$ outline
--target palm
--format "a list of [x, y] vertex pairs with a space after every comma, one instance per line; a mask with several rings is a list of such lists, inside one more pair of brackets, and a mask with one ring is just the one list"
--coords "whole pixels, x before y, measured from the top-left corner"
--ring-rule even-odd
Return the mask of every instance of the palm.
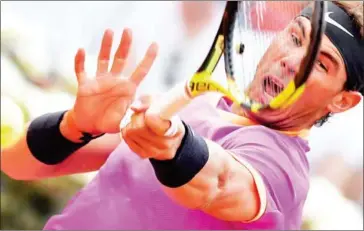
[[156, 56], [156, 46], [152, 45], [149, 49], [144, 58], [134, 72], [130, 78], [120, 76], [128, 54], [131, 42], [131, 36], [129, 31], [124, 32], [118, 49], [115, 55], [113, 64], [110, 73], [108, 69], [112, 39], [112, 32], [106, 30], [103, 40], [99, 56], [97, 74], [95, 78], [86, 78], [84, 71], [84, 62], [85, 56], [83, 50], [79, 50], [75, 59], [75, 68], [78, 81], [78, 89], [76, 101], [74, 108], [74, 120], [75, 124], [80, 131], [97, 134], [98, 133], [115, 133], [119, 132], [119, 124], [124, 115], [134, 98], [137, 87], [149, 70]]

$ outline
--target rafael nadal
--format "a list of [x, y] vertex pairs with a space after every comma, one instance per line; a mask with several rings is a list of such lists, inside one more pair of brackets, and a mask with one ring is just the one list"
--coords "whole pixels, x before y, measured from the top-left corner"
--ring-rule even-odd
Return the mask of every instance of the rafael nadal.
[[[130, 29], [124, 31], [110, 70], [108, 70], [112, 40], [112, 31], [105, 31], [99, 55], [96, 78], [87, 78], [84, 69], [85, 52], [81, 49], [75, 56], [75, 70], [78, 82], [78, 94], [73, 108], [65, 112], [52, 113], [41, 116], [30, 123], [23, 138], [14, 145], [1, 152], [1, 169], [11, 177], [20, 180], [33, 180], [98, 170], [97, 176], [75, 196], [61, 213], [50, 218], [43, 229], [50, 230], [85, 230], [92, 229], [117, 230], [216, 229], [300, 229], [302, 218], [302, 210], [308, 192], [309, 182], [309, 168], [306, 156], [309, 146], [304, 136], [311, 127], [326, 120], [330, 115], [347, 111], [359, 103], [364, 92], [363, 3], [343, 2], [329, 3], [330, 19], [337, 23], [328, 22], [317, 63], [310, 76], [304, 95], [288, 109], [273, 112], [268, 110], [257, 115], [237, 110], [228, 100], [219, 97], [201, 96], [178, 114], [181, 121], [174, 136], [164, 136], [170, 125], [170, 121], [162, 121], [148, 110], [149, 105], [155, 98], [146, 96], [134, 100], [136, 89], [151, 67], [157, 55], [157, 45], [152, 44], [135, 72], [128, 78], [119, 77], [124, 67], [132, 39]], [[261, 62], [259, 71], [266, 72], [273, 68], [281, 68], [294, 73], [301, 58], [298, 51], [308, 43], [303, 33], [293, 34], [286, 28], [281, 35], [294, 39], [297, 50], [287, 53], [275, 46], [280, 42], [274, 39]], [[130, 123], [121, 130], [123, 139], [120, 143], [119, 124], [129, 106], [135, 111]], [[310, 31], [309, 13], [298, 17], [306, 34]]]

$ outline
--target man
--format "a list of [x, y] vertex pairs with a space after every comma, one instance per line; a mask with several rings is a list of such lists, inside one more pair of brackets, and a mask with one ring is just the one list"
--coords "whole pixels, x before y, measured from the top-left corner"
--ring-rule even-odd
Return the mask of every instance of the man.
[[[340, 5], [329, 3], [330, 16], [353, 35], [349, 37], [341, 27], [329, 24], [322, 44], [318, 61], [307, 83], [306, 92], [294, 105], [285, 110], [275, 111], [267, 110], [257, 115], [237, 109], [224, 99], [205, 96], [199, 97], [179, 114], [181, 120], [174, 136], [164, 136], [170, 125], [148, 110], [152, 97], [142, 97], [135, 101], [131, 107], [135, 112], [131, 121], [122, 131], [123, 143], [119, 137], [119, 123], [133, 100], [136, 89], [150, 68], [156, 56], [156, 45], [152, 44], [142, 62], [130, 78], [117, 78], [123, 69], [131, 41], [130, 30], [125, 30], [110, 71], [108, 66], [112, 41], [112, 32], [106, 30], [100, 52], [96, 79], [87, 78], [83, 66], [85, 55], [80, 49], [75, 58], [75, 69], [79, 85], [77, 98], [74, 107], [66, 112], [48, 114], [34, 120], [29, 126], [25, 136], [15, 145], [2, 152], [2, 170], [13, 178], [25, 180], [98, 170], [97, 176], [73, 198], [62, 213], [51, 218], [44, 228], [48, 230], [90, 229], [300, 229], [302, 210], [308, 191], [308, 164], [305, 154], [309, 149], [308, 144], [301, 136], [319, 120], [332, 113], [340, 113], [357, 105], [363, 93], [363, 59], [355, 59], [352, 53], [348, 54], [346, 50], [360, 49], [358, 56], [363, 56], [364, 48], [360, 31], [363, 27], [361, 21], [363, 8], [362, 4], [344, 3]], [[275, 45], [281, 41], [274, 40], [262, 61], [258, 72], [280, 67], [282, 71], [291, 71], [296, 69], [300, 59], [298, 50], [307, 44], [304, 37], [295, 34], [293, 42], [298, 46], [288, 54]], [[311, 30], [307, 15], [300, 18], [306, 32]], [[293, 38], [292, 34], [284, 30], [281, 35]], [[252, 121], [258, 122], [262, 125], [253, 125]], [[356, 18], [358, 22], [352, 22], [352, 17]]]

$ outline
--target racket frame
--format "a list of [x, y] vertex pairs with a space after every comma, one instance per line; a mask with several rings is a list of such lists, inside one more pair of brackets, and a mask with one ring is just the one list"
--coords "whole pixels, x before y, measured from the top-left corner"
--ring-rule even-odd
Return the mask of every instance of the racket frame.
[[[312, 28], [310, 36], [311, 41], [305, 57], [301, 62], [299, 71], [296, 78], [290, 82], [284, 90], [268, 104], [264, 105], [250, 101], [246, 103], [247, 102], [242, 91], [236, 83], [233, 71], [231, 56], [228, 52], [232, 50], [231, 36], [233, 32], [237, 11], [239, 6], [237, 1], [228, 1], [226, 5], [220, 25], [211, 47], [206, 57], [197, 71], [189, 80], [176, 86], [163, 95], [163, 98], [152, 104], [149, 109], [153, 113], [158, 113], [162, 119], [169, 120], [195, 98], [207, 92], [220, 92], [234, 102], [239, 104], [244, 108], [256, 112], [263, 109], [270, 108], [275, 109], [289, 106], [299, 98], [304, 91], [305, 83], [309, 76], [315, 63], [321, 43], [325, 28], [325, 24], [324, 15], [326, 11], [326, 1], [315, 1], [314, 6], [313, 16], [311, 20], [311, 26]], [[217, 81], [212, 80], [211, 76], [215, 69], [223, 54], [224, 54], [225, 68], [227, 83], [227, 88]]]

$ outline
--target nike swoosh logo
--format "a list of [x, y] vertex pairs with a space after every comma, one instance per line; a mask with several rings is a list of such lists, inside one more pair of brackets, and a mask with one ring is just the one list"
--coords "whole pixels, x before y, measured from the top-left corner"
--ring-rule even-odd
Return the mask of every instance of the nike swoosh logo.
[[327, 12], [325, 15], [325, 21], [335, 26], [343, 31], [352, 37], [354, 37], [350, 32], [341, 25], [331, 18], [330, 19], [330, 14], [334, 13], [332, 12]]

